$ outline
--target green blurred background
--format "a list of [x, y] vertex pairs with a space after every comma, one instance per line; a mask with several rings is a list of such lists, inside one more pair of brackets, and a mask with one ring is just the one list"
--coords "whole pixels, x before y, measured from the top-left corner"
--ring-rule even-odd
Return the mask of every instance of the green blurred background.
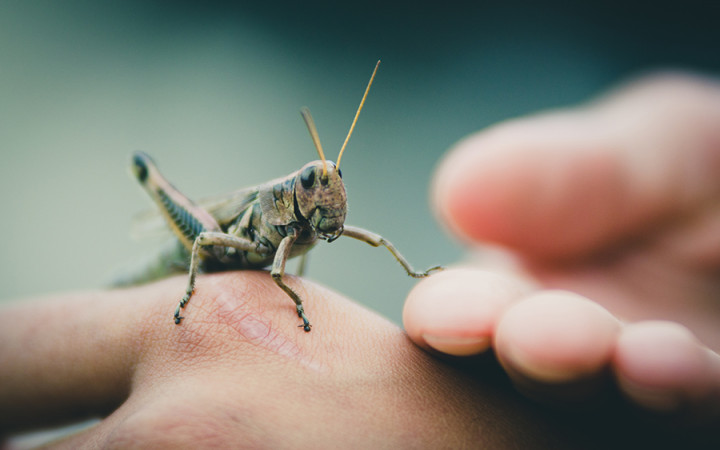
[[[151, 154], [169, 179], [193, 199], [257, 183], [290, 173], [317, 156], [298, 112], [301, 105], [311, 107], [326, 151], [335, 159], [377, 58], [384, 60], [342, 164], [349, 197], [348, 223], [373, 230], [393, 241], [419, 269], [460, 259], [463, 250], [436, 225], [427, 203], [429, 181], [436, 162], [460, 138], [506, 118], [581, 102], [624, 79], [656, 68], [679, 67], [717, 75], [720, 65], [720, 15], [717, 1], [655, 2], [474, 2], [408, 3], [375, 2], [353, 3], [268, 2], [264, 4], [127, 1], [0, 1], [0, 225], [1, 300], [100, 287], [119, 269], [159, 247], [161, 240], [133, 241], [129, 236], [133, 215], [152, 206], [127, 170], [131, 152], [141, 149]], [[311, 254], [309, 276], [399, 321], [403, 299], [413, 284], [387, 252], [342, 238], [331, 245], [321, 244]]]

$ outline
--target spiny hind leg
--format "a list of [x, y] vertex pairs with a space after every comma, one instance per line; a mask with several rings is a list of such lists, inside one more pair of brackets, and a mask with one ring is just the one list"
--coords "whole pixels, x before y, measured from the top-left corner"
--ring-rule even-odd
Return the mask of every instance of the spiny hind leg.
[[180, 315], [181, 310], [185, 307], [194, 293], [196, 277], [198, 271], [200, 259], [200, 250], [204, 247], [210, 246], [229, 247], [235, 248], [244, 251], [249, 251], [257, 253], [263, 253], [268, 250], [264, 247], [251, 241], [220, 232], [211, 232], [207, 231], [199, 234], [195, 240], [192, 248], [188, 282], [185, 294], [176, 308], [173, 317], [175, 324], [179, 324], [185, 318]]

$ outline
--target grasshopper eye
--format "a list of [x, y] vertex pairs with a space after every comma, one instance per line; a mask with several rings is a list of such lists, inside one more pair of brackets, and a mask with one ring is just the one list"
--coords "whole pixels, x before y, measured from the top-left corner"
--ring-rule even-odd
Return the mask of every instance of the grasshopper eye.
[[339, 177], [342, 178], [342, 172], [338, 167], [337, 172]]
[[302, 187], [306, 189], [310, 189], [313, 185], [315, 180], [315, 167], [308, 167], [301, 173], [300, 178], [301, 183]]

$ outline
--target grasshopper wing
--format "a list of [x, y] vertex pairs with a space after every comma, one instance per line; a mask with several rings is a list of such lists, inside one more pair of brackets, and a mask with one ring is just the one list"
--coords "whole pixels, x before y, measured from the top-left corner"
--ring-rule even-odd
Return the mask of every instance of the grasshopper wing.
[[258, 198], [258, 187], [249, 187], [240, 189], [227, 193], [202, 199], [198, 204], [207, 210], [217, 221], [223, 228], [228, 225], [233, 221], [253, 203]]
[[132, 239], [139, 240], [157, 238], [167, 238], [173, 235], [164, 218], [157, 209], [146, 209], [134, 215], [131, 222], [130, 235]]

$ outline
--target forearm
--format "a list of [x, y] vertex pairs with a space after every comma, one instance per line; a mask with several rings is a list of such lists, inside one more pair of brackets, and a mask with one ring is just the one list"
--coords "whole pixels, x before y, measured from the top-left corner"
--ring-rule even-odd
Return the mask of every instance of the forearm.
[[130, 382], [130, 368], [135, 350], [127, 348], [130, 343], [139, 341], [127, 337], [133, 330], [133, 321], [115, 320], [117, 316], [130, 313], [131, 302], [122, 303], [118, 293], [92, 292], [8, 304], [0, 307], [0, 432], [12, 432], [40, 423], [44, 424], [71, 420], [105, 412], [116, 406], [127, 394]]

